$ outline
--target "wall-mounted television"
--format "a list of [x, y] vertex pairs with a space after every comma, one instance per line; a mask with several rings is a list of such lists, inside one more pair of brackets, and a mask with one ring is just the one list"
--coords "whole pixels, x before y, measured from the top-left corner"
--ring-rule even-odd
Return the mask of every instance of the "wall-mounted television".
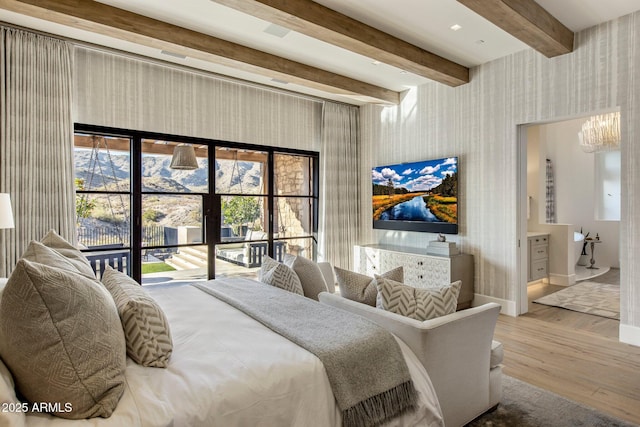
[[372, 199], [373, 219], [373, 227], [377, 229], [401, 230], [451, 234], [458, 234], [458, 157], [445, 158], [374, 167], [372, 172], [373, 195]]

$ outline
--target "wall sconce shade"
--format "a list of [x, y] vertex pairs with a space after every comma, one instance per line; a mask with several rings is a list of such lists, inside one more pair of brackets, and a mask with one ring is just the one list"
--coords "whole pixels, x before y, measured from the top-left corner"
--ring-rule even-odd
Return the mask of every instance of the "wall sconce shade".
[[174, 149], [172, 158], [170, 166], [171, 169], [186, 170], [193, 170], [198, 168], [198, 166], [194, 147], [192, 145], [183, 144], [177, 145]]
[[579, 138], [579, 143], [584, 152], [591, 153], [605, 151], [610, 151], [618, 149], [620, 144], [620, 112], [605, 114], [590, 117], [582, 126], [581, 130], [578, 134]]
[[0, 193], [0, 229], [6, 229], [15, 227], [14, 222], [11, 204], [10, 197], [9, 193]]

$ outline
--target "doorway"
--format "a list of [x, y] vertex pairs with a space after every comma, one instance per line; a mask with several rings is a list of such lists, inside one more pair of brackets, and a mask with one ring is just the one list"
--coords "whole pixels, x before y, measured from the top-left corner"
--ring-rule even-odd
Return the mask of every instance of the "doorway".
[[[595, 269], [586, 271], [594, 275], [606, 272], [609, 267], [619, 268], [619, 234], [621, 193], [619, 184], [620, 164], [620, 151], [588, 153], [581, 149], [578, 136], [582, 126], [590, 116], [556, 121], [523, 125], [518, 127], [518, 169], [519, 213], [518, 217], [519, 253], [519, 283], [517, 297], [518, 315], [529, 312], [529, 300], [527, 295], [530, 263], [527, 233], [535, 232], [544, 234], [549, 240], [547, 268], [544, 279], [545, 283], [562, 287], [570, 286], [583, 279], [584, 267], [576, 266], [584, 242], [574, 241], [574, 232], [581, 231], [599, 244], [595, 245]], [[551, 223], [547, 221], [546, 169], [550, 162], [552, 166], [555, 202], [556, 222]]]

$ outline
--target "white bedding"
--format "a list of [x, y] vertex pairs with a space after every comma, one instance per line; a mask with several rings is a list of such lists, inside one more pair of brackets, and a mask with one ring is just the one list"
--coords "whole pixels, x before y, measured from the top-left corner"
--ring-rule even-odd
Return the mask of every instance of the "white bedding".
[[[173, 354], [167, 369], [142, 367], [129, 360], [126, 372], [127, 388], [111, 418], [70, 421], [43, 414], [31, 414], [27, 416], [27, 426], [175, 426], [273, 427], [278, 426], [341, 426], [340, 415], [322, 364], [314, 355], [292, 343], [236, 309], [191, 286], [151, 287], [147, 288], [162, 307], [170, 323], [174, 344]], [[442, 417], [435, 393], [426, 372], [413, 353], [401, 341], [400, 344], [420, 398], [418, 410], [391, 421], [390, 426], [443, 426]]]

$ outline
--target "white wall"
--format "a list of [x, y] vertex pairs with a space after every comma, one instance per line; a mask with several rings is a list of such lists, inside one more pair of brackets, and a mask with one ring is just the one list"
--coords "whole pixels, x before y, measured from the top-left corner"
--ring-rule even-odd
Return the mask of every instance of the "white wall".
[[[546, 159], [550, 159], [553, 165], [556, 190], [556, 204], [557, 224], [573, 224], [574, 231], [578, 231], [582, 228], [585, 234], [589, 232], [591, 237], [600, 236], [601, 243], [597, 244], [595, 251], [596, 266], [619, 268], [620, 221], [602, 221], [596, 220], [597, 207], [600, 196], [596, 182], [596, 154], [584, 152], [579, 146], [578, 133], [587, 117], [577, 119], [546, 124], [531, 127], [531, 133], [537, 130], [538, 141], [533, 143], [539, 148], [537, 153], [528, 151], [528, 168], [533, 168], [528, 175], [528, 191], [535, 201], [536, 211], [532, 213], [529, 223], [529, 230], [540, 230], [539, 224], [545, 223]], [[554, 252], [551, 246], [550, 250], [552, 258]]]
[[619, 108], [621, 112], [623, 197], [620, 228], [621, 244], [621, 324], [631, 326], [624, 329], [624, 339], [640, 341], [640, 250], [640, 194], [633, 189], [640, 188], [640, 168], [634, 168], [640, 159], [640, 109], [640, 79], [635, 77], [640, 69], [640, 12], [576, 33], [574, 53], [550, 59], [530, 49], [471, 69], [471, 83], [455, 88], [433, 83], [411, 89], [398, 107], [364, 106], [362, 110], [361, 188], [366, 189], [361, 196], [362, 214], [361, 243], [390, 243], [424, 247], [435, 236], [421, 233], [387, 233], [373, 230], [371, 226], [371, 199], [370, 171], [372, 166], [448, 156], [459, 156], [460, 233], [456, 238], [462, 251], [473, 254], [475, 258], [475, 289], [477, 293], [514, 304], [519, 292], [520, 275], [517, 268], [521, 253], [517, 246], [520, 236], [518, 208], [520, 203], [517, 179], [519, 173], [518, 152], [518, 126], [523, 124], [556, 121]]

